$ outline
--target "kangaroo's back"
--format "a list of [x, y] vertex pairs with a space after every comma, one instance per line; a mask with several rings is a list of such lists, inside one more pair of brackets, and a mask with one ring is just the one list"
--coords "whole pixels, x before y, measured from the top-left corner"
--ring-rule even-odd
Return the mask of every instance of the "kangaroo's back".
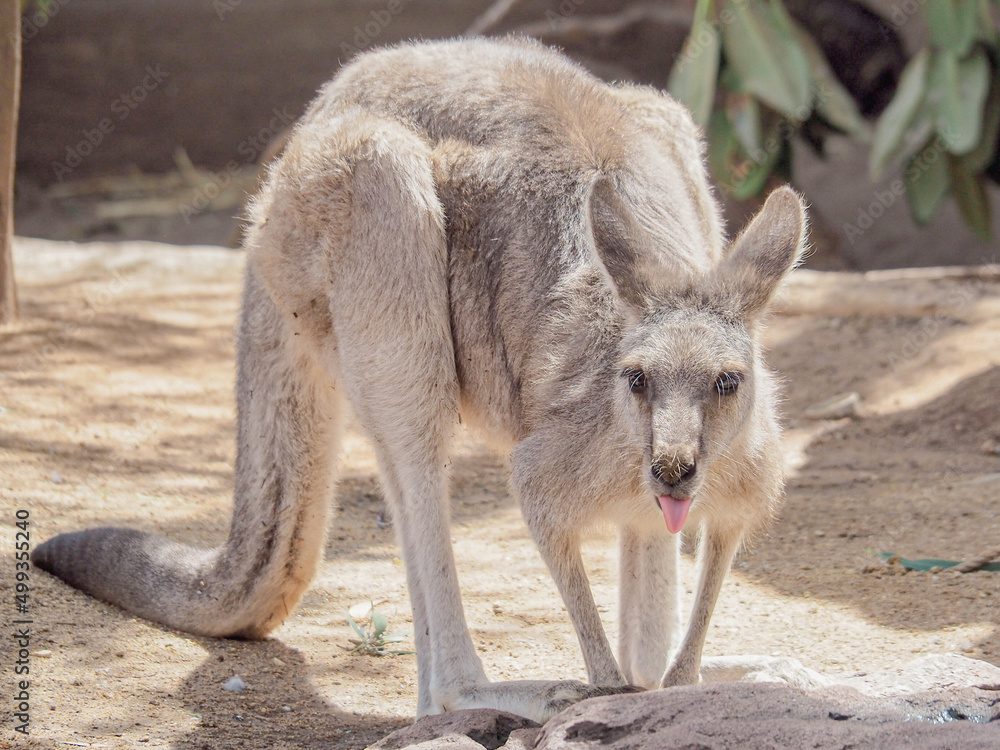
[[[661, 274], [678, 279], [708, 270], [721, 257], [722, 228], [702, 162], [700, 137], [686, 110], [666, 96], [645, 87], [607, 85], [557, 53], [533, 41], [458, 40], [444, 43], [405, 45], [364, 55], [347, 67], [322, 91], [302, 121], [300, 138], [322, 140], [329, 123], [345, 112], [358, 111], [408, 125], [431, 148], [437, 194], [446, 218], [452, 328], [457, 366], [467, 416], [484, 425], [495, 438], [515, 440], [531, 428], [532, 402], [546, 397], [532, 389], [557, 350], [567, 347], [566, 328], [581, 332], [585, 340], [569, 342], [568, 358], [576, 360], [617, 325], [619, 310], [600, 282], [600, 266], [593, 254], [595, 220], [608, 225], [632, 220], [639, 241]], [[613, 178], [625, 216], [591, 211], [592, 188], [601, 176]], [[563, 362], [558, 369], [594, 369], [599, 363], [587, 361]]]

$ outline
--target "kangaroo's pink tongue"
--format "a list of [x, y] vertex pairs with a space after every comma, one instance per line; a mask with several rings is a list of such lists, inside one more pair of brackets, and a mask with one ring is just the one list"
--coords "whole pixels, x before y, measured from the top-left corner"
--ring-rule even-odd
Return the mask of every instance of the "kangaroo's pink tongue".
[[675, 534], [681, 531], [689, 511], [692, 502], [692, 498], [680, 499], [667, 495], [658, 496], [658, 501], [664, 516], [667, 528], [670, 532]]

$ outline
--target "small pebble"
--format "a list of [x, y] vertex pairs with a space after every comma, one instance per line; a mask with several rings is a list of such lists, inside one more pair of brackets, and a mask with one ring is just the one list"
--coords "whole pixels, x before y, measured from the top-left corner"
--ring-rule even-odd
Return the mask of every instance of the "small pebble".
[[288, 706], [282, 706], [281, 709], [284, 712], [291, 712], [292, 709]]
[[50, 476], [50, 480], [52, 483], [59, 484], [64, 481], [63, 477], [57, 472], [54, 471]]
[[247, 685], [243, 679], [239, 675], [235, 675], [224, 683], [223, 688], [224, 690], [232, 692], [241, 692], [247, 689]]
[[501, 604], [495, 601], [492, 605], [492, 610], [494, 614], [501, 614], [503, 611]]
[[273, 659], [273, 663], [277, 666], [281, 667], [286, 666], [286, 663], [279, 658], [275, 657]]
[[982, 444], [981, 449], [985, 454], [1000, 455], [1000, 440], [990, 439]]
[[44, 658], [48, 658], [52, 656], [53, 652], [50, 650], [40, 650], [32, 653], [33, 656]]

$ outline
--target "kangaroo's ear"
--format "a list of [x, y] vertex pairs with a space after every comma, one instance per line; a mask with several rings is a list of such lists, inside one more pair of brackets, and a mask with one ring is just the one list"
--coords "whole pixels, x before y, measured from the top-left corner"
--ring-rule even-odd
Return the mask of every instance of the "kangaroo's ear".
[[589, 204], [589, 213], [592, 244], [599, 266], [609, 286], [630, 313], [637, 316], [646, 306], [649, 294], [647, 270], [644, 266], [649, 262], [648, 255], [641, 250], [643, 233], [639, 230], [635, 219], [609, 178], [601, 177], [593, 184]]
[[791, 188], [784, 187], [774, 190], [768, 197], [763, 207], [731, 245], [721, 263], [713, 272], [713, 284], [718, 292], [729, 298], [727, 302], [744, 318], [751, 319], [765, 310], [787, 273], [796, 265], [803, 251], [807, 224], [805, 206], [801, 199]]

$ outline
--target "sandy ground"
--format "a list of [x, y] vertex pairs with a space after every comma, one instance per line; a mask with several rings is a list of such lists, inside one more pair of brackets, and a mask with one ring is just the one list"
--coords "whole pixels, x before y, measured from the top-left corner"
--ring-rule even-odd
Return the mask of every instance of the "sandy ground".
[[[814, 669], [832, 673], [899, 666], [922, 654], [958, 651], [1000, 665], [1000, 574], [901, 573], [874, 555], [885, 550], [913, 558], [965, 559], [1000, 543], [1000, 397], [1000, 273], [929, 279], [897, 271], [865, 276], [798, 272], [768, 333], [770, 361], [786, 379], [788, 498], [770, 533], [740, 556], [724, 588], [708, 638], [708, 654], [758, 653], [795, 656]], [[222, 249], [132, 243], [80, 246], [20, 239], [16, 256], [24, 320], [0, 333], [0, 481], [2, 694], [6, 706], [13, 695], [12, 648], [14, 564], [15, 510], [28, 511], [32, 546], [55, 534], [94, 525], [128, 525], [194, 544], [215, 545], [227, 534], [233, 478], [233, 331], [243, 255]], [[336, 516], [320, 574], [299, 609], [266, 642], [246, 643], [199, 638], [159, 627], [80, 594], [38, 570], [30, 571], [30, 743], [14, 735], [5, 711], [0, 747], [360, 748], [413, 719], [417, 671], [413, 655], [377, 658], [348, 653], [346, 609], [373, 599], [396, 631], [411, 625], [403, 571], [391, 530], [376, 523], [381, 503], [372, 452], [355, 430], [347, 442]], [[494, 678], [584, 678], [582, 660], [568, 618], [506, 488], [505, 464], [470, 437], [460, 445], [454, 476], [454, 539], [470, 626], [488, 672]], [[611, 636], [616, 634], [614, 537], [604, 532], [587, 548], [588, 569]], [[858, 417], [810, 420], [804, 412], [830, 396], [852, 391], [861, 395]], [[221, 685], [236, 674], [250, 686], [242, 693], [225, 692]], [[685, 577], [690, 591], [693, 567], [686, 558]]]

